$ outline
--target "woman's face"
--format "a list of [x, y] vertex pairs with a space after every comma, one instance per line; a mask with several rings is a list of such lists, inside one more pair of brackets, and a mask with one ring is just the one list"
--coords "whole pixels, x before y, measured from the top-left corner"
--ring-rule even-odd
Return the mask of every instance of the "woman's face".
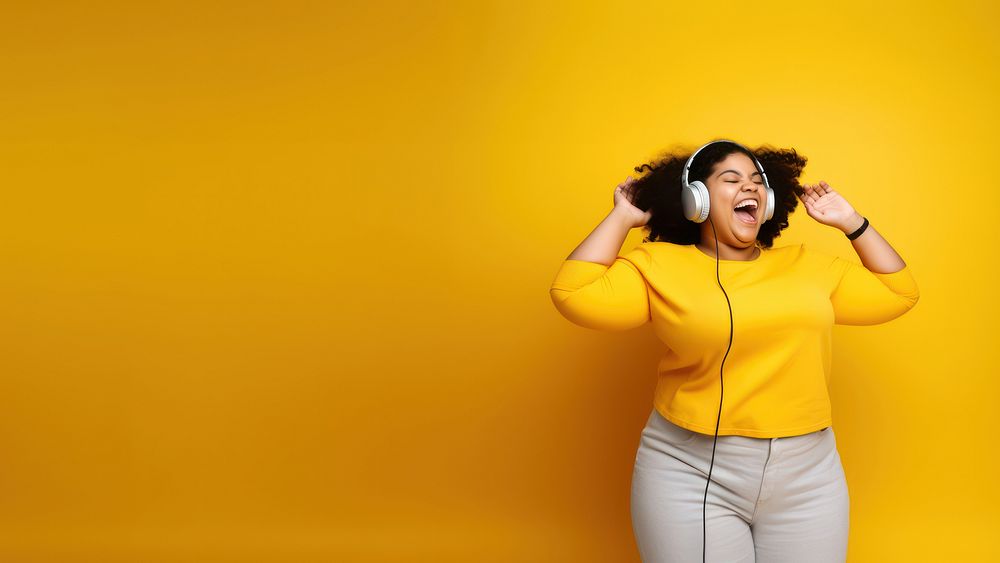
[[[719, 242], [742, 248], [752, 246], [756, 241], [763, 217], [765, 190], [763, 179], [749, 156], [739, 152], [735, 152], [716, 164], [705, 182], [710, 196], [710, 217], [714, 224]], [[706, 220], [702, 225], [702, 240], [710, 240], [711, 227]], [[737, 206], [746, 200], [753, 200], [747, 207]]]

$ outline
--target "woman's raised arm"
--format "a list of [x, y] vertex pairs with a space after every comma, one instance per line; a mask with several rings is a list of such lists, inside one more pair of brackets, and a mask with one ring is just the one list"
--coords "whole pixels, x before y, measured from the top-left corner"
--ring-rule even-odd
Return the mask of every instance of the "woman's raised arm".
[[[622, 245], [630, 229], [647, 224], [652, 214], [643, 212], [631, 204], [631, 176], [615, 189], [615, 207], [588, 236], [570, 254], [563, 263], [550, 286], [551, 299], [559, 312], [570, 321], [584, 327], [603, 330], [624, 330], [641, 325], [650, 319], [648, 295], [645, 279], [633, 263], [619, 257]], [[641, 248], [631, 252], [634, 260], [644, 260], [650, 257]]]
[[[839, 258], [832, 258], [830, 270], [836, 283], [831, 296], [836, 324], [859, 325], [878, 324], [896, 318], [912, 308], [919, 299], [919, 289], [913, 276], [906, 264], [896, 251], [870, 224], [861, 234], [851, 241], [864, 267]], [[821, 223], [837, 228], [846, 234], [852, 234], [864, 224], [864, 220], [844, 198], [825, 182], [814, 185], [805, 185], [801, 198], [810, 216]]]

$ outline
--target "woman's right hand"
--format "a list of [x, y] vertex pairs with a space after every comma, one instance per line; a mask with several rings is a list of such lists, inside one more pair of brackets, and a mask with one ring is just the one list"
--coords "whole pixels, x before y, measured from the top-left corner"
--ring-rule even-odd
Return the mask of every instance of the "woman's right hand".
[[634, 184], [635, 180], [630, 176], [615, 188], [614, 195], [614, 203], [615, 211], [619, 212], [630, 219], [632, 228], [639, 227], [646, 225], [653, 215], [648, 211], [643, 211], [636, 207], [632, 202], [635, 196], [635, 188]]

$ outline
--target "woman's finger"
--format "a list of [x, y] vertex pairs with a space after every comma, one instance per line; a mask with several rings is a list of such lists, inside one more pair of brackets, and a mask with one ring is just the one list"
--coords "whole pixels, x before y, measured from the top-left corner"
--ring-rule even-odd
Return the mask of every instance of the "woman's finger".
[[810, 203], [814, 203], [817, 199], [817, 195], [816, 194], [812, 188], [812, 186], [807, 187], [806, 198]]

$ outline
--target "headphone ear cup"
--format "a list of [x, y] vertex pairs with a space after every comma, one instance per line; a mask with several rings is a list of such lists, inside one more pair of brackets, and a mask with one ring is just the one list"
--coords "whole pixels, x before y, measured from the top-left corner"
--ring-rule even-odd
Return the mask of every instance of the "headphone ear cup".
[[694, 181], [682, 188], [681, 198], [684, 214], [687, 219], [696, 223], [700, 223], [706, 220], [709, 214], [710, 206], [710, 199], [708, 190], [704, 183], [700, 181]]
[[766, 202], [765, 207], [764, 222], [771, 219], [773, 217], [775, 206], [775, 195], [773, 189], [768, 187], [766, 190]]

